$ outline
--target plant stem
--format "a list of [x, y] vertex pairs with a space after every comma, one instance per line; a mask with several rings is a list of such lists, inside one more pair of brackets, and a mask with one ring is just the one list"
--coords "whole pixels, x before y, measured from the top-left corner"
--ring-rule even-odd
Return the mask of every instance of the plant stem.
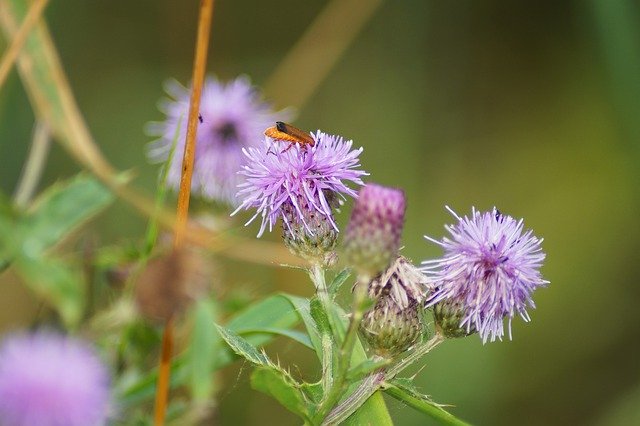
[[33, 195], [41, 176], [49, 151], [51, 140], [48, 127], [43, 121], [37, 121], [34, 127], [31, 147], [18, 184], [15, 192], [14, 199], [16, 205], [22, 208], [26, 207]]
[[[10, 70], [27, 38], [30, 32], [41, 16], [49, 0], [35, 0], [31, 5], [20, 27], [16, 33], [9, 47], [5, 52], [0, 63], [0, 88], [2, 87], [8, 75]], [[1, 2], [0, 4], [0, 13], [5, 13]]]
[[[192, 88], [185, 146], [182, 163], [182, 171], [178, 199], [176, 219], [176, 226], [174, 230], [174, 249], [180, 249], [184, 244], [185, 234], [186, 234], [192, 175], [195, 157], [196, 136], [200, 102], [206, 67], [214, 0], [202, 0], [200, 4], [200, 10], [193, 75]], [[171, 316], [166, 322], [162, 340], [162, 354], [160, 362], [158, 384], [156, 390], [155, 418], [155, 426], [163, 426], [167, 407], [172, 343], [173, 339], [173, 322]]]
[[418, 346], [405, 358], [389, 369], [387, 376], [390, 379], [394, 377], [408, 366], [421, 358], [445, 340], [444, 336], [436, 331], [433, 337], [429, 340]]
[[192, 87], [189, 112], [187, 124], [186, 141], [183, 155], [181, 179], [179, 188], [176, 227], [174, 234], [174, 247], [181, 247], [186, 231], [191, 185], [195, 156], [196, 139], [200, 102], [206, 69], [207, 57], [214, 0], [201, 0], [200, 13], [192, 82]]
[[330, 425], [339, 424], [345, 420], [359, 408], [380, 386], [384, 381], [386, 376], [384, 371], [379, 371], [366, 377], [358, 388], [338, 406], [328, 414], [321, 425]]
[[171, 360], [173, 349], [173, 325], [172, 318], [169, 318], [166, 322], [162, 338], [161, 356], [159, 365], [155, 401], [154, 425], [164, 425], [168, 395]]
[[339, 354], [336, 360], [337, 366], [336, 372], [331, 389], [326, 393], [324, 398], [319, 407], [315, 418], [318, 422], [323, 420], [333, 407], [340, 400], [345, 390], [346, 384], [346, 378], [349, 368], [357, 336], [358, 329], [363, 315], [363, 306], [367, 296], [365, 284], [369, 282], [365, 277], [359, 277], [355, 287], [351, 320], [344, 340], [341, 346]]
[[431, 339], [416, 347], [408, 356], [386, 371], [380, 371], [372, 374], [365, 378], [357, 389], [346, 399], [339, 405], [332, 410], [324, 420], [323, 425], [337, 424], [345, 420], [352, 414], [372, 395], [377, 391], [385, 380], [389, 380], [393, 378], [408, 366], [418, 360], [442, 342], [444, 338], [440, 333], [436, 333]]

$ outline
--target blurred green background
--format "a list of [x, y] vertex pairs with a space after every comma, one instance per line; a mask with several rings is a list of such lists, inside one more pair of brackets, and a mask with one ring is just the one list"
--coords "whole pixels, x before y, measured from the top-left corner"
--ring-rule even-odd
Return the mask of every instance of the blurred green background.
[[[423, 240], [424, 233], [439, 239], [451, 218], [444, 205], [466, 215], [473, 205], [483, 210], [496, 206], [506, 213], [520, 218], [541, 237], [548, 257], [542, 272], [552, 285], [536, 294], [531, 324], [514, 321], [514, 341], [483, 345], [477, 337], [448, 342], [429, 355], [419, 377], [420, 386], [438, 402], [455, 405], [452, 412], [476, 424], [499, 425], [583, 424], [604, 425], [640, 424], [640, 262], [640, 227], [638, 223], [640, 194], [640, 3], [631, 0], [545, 1], [532, 2], [404, 0], [383, 3], [299, 114], [298, 127], [342, 134], [365, 147], [361, 163], [371, 174], [369, 180], [406, 189], [409, 202], [403, 253], [416, 261], [440, 255], [439, 248]], [[135, 170], [136, 185], [153, 193], [158, 167], [146, 164], [144, 123], [162, 118], [156, 107], [163, 81], [173, 76], [185, 84], [190, 79], [197, 14], [197, 1], [52, 1], [45, 14], [79, 104], [106, 157], [119, 168]], [[245, 73], [260, 86], [327, 2], [316, 0], [298, 1], [218, 0], [215, 7], [209, 71], [226, 80]], [[29, 145], [33, 115], [15, 71], [0, 92], [0, 188], [7, 194], [13, 193]], [[297, 419], [267, 397], [250, 390], [246, 373], [239, 362], [223, 376], [218, 418], [220, 424], [297, 424]], [[309, 296], [312, 286], [302, 273], [221, 260], [228, 285], [241, 286], [254, 298], [278, 289]], [[1, 276], [0, 325], [3, 330], [28, 325], [38, 307], [31, 295], [6, 274]], [[97, 219], [97, 234], [102, 244], [137, 239], [144, 233], [145, 220], [121, 202]], [[54, 146], [40, 187], [80, 170], [60, 147]], [[399, 425], [431, 424], [423, 415], [389, 400], [392, 415]], [[312, 353], [297, 354], [299, 346], [285, 344], [277, 346], [282, 358], [295, 358], [305, 369], [312, 365]], [[349, 208], [339, 218], [344, 223]]]

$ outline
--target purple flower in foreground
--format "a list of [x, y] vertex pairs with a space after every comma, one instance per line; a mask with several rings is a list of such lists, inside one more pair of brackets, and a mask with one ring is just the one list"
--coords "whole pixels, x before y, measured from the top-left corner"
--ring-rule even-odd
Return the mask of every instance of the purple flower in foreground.
[[[332, 206], [340, 196], [343, 200], [345, 195], [356, 196], [356, 192], [345, 184], [346, 180], [362, 186], [361, 177], [367, 174], [359, 169], [359, 158], [362, 148], [352, 150], [352, 140], [344, 141], [342, 137], [329, 135], [319, 131], [312, 135], [315, 141], [315, 146], [303, 146], [266, 138], [261, 146], [244, 148], [243, 150], [248, 160], [240, 173], [247, 180], [239, 186], [238, 198], [242, 203], [232, 215], [243, 209], [257, 208], [257, 212], [247, 223], [247, 225], [260, 215], [262, 219], [258, 237], [262, 235], [267, 227], [271, 231], [279, 218], [283, 219], [285, 227], [290, 228], [294, 220], [299, 220], [309, 234], [314, 234], [306, 218], [311, 214], [316, 214], [327, 220], [332, 228], [337, 231], [337, 227], [332, 214]], [[294, 214], [286, 214], [293, 209]]]
[[77, 340], [54, 334], [44, 333], [7, 337], [0, 348], [0, 424], [14, 426], [81, 426], [106, 424], [107, 416], [110, 405], [109, 376], [107, 371], [91, 348]]
[[[243, 179], [237, 173], [240, 169], [244, 159], [241, 148], [259, 145], [264, 129], [276, 121], [276, 115], [267, 104], [263, 102], [247, 77], [240, 77], [226, 84], [221, 83], [215, 77], [208, 77], [205, 82], [202, 94], [200, 109], [200, 121], [198, 125], [195, 159], [192, 181], [192, 189], [193, 193], [206, 199], [237, 205], [236, 194], [237, 186]], [[159, 107], [167, 116], [165, 122], [151, 123], [147, 130], [149, 134], [161, 138], [149, 145], [148, 156], [152, 162], [164, 162], [168, 159], [175, 139], [176, 147], [169, 168], [167, 182], [170, 187], [178, 189], [181, 177], [182, 157], [184, 149], [191, 91], [175, 81], [169, 81], [164, 87], [173, 100], [164, 100]], [[289, 114], [280, 112], [277, 119], [286, 119]]]
[[504, 334], [503, 319], [508, 317], [509, 338], [511, 338], [511, 320], [517, 313], [526, 321], [530, 320], [526, 306], [535, 307], [531, 294], [537, 288], [549, 284], [542, 278], [539, 269], [545, 257], [541, 249], [542, 240], [535, 237], [530, 229], [523, 233], [523, 219], [517, 221], [511, 217], [502, 214], [495, 208], [490, 212], [480, 213], [473, 208], [471, 218], [461, 218], [447, 207], [459, 222], [455, 225], [445, 226], [451, 237], [445, 237], [440, 241], [424, 237], [444, 248], [446, 255], [442, 258], [423, 262], [423, 270], [435, 283], [437, 287], [427, 301], [428, 307], [443, 302], [447, 307], [446, 311], [456, 308], [460, 319], [459, 327], [469, 333], [477, 331], [484, 343], [501, 339]]

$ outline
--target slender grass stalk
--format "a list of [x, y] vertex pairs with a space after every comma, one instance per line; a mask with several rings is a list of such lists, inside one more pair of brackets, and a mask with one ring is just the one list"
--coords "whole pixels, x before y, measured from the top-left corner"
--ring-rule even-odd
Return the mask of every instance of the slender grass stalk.
[[[40, 18], [49, 0], [35, 0], [31, 5], [20, 27], [14, 36], [9, 47], [5, 52], [0, 62], [0, 88], [3, 86], [11, 68], [15, 61], [26, 40], [28, 35]], [[5, 13], [3, 4], [0, 1], [0, 14]]]
[[[185, 146], [182, 163], [182, 171], [178, 199], [176, 221], [176, 226], [174, 230], [174, 249], [180, 249], [184, 244], [187, 225], [192, 175], [194, 165], [198, 118], [202, 91], [206, 69], [211, 24], [214, 4], [214, 0], [201, 0], [193, 73], [193, 78]], [[173, 321], [170, 317], [166, 322], [162, 340], [162, 348], [156, 392], [154, 422], [156, 426], [163, 426], [167, 407], [173, 335]]]
[[267, 81], [265, 85], [265, 93], [285, 106], [290, 105], [301, 108], [314, 93], [380, 5], [383, 0], [332, 0], [321, 12], [298, 40]]
[[22, 208], [26, 207], [33, 195], [40, 179], [49, 151], [51, 140], [48, 127], [44, 122], [37, 121], [34, 126], [32, 141], [29, 153], [21, 174], [14, 196], [14, 201], [17, 206]]

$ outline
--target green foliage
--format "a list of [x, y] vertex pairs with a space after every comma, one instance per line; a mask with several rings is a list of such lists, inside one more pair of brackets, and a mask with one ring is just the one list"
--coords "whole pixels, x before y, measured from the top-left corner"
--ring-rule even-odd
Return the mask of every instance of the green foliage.
[[85, 301], [84, 283], [80, 271], [68, 262], [47, 255], [47, 250], [62, 240], [110, 204], [113, 200], [113, 195], [95, 179], [85, 175], [79, 175], [71, 180], [54, 185], [42, 194], [25, 213], [0, 217], [0, 240], [2, 245], [1, 256], [7, 262], [13, 262], [17, 272], [34, 292], [49, 302], [58, 312], [67, 326], [74, 327], [82, 317]]
[[253, 372], [251, 376], [251, 384], [253, 388], [275, 398], [279, 403], [292, 412], [306, 420], [309, 420], [309, 413], [310, 404], [305, 398], [298, 384], [293, 381], [289, 375], [278, 369], [270, 367], [258, 367]]
[[385, 383], [383, 388], [386, 393], [413, 408], [437, 420], [440, 424], [456, 426], [468, 426], [469, 424], [457, 418], [445, 410], [442, 405], [435, 403], [427, 396], [420, 393], [415, 387], [412, 380], [406, 379], [395, 379], [389, 383]]
[[196, 402], [204, 402], [213, 396], [214, 387], [213, 380], [213, 376], [216, 354], [221, 350], [221, 339], [214, 326], [217, 316], [217, 308], [215, 302], [209, 299], [204, 299], [197, 302], [196, 305], [192, 311], [194, 324], [189, 347], [188, 360], [190, 371], [190, 380], [189, 384], [192, 395]]

